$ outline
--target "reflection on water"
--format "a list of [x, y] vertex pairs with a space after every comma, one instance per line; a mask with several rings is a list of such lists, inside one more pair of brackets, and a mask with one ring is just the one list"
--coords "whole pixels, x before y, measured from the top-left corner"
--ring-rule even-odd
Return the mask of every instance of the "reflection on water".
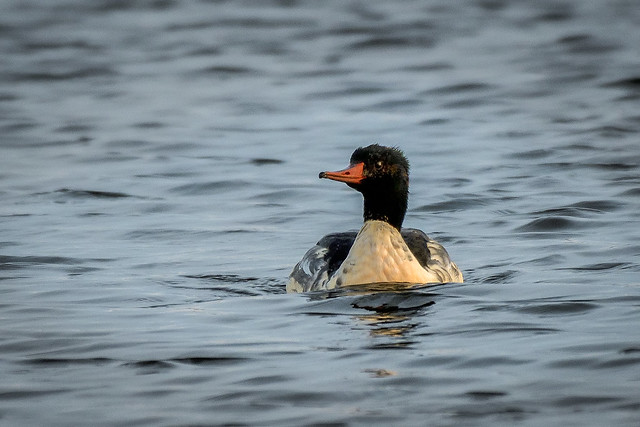
[[324, 301], [328, 304], [332, 304], [332, 299], [339, 298], [343, 301], [347, 301], [352, 308], [356, 310], [352, 316], [354, 323], [360, 329], [370, 330], [370, 337], [389, 338], [394, 340], [376, 344], [377, 348], [394, 346], [401, 347], [410, 345], [412, 341], [404, 339], [408, 333], [414, 329], [418, 323], [414, 318], [424, 316], [428, 307], [434, 304], [438, 294], [429, 292], [432, 288], [438, 288], [438, 286], [428, 286], [404, 283], [373, 283], [371, 284], [360, 284], [328, 291], [315, 292], [308, 294], [311, 301]]
[[[406, 324], [410, 317], [403, 315], [388, 313], [382, 314], [357, 316], [356, 318], [371, 328], [371, 336], [403, 338], [415, 325], [408, 325]], [[409, 345], [409, 342], [403, 342], [402, 345]]]
[[[76, 1], [56, 2], [10, 0], [0, 3], [0, 180], [0, 424], [5, 425], [166, 425], [513, 425], [639, 425], [640, 303], [640, 218], [639, 83], [640, 7], [629, 1], [508, 2], [504, 1], [273, 2]], [[357, 147], [375, 143], [401, 146], [413, 166], [407, 223], [442, 242], [464, 271], [466, 283], [437, 286], [373, 285], [302, 295], [284, 294], [286, 277], [303, 252], [327, 232], [360, 228], [361, 198], [352, 191], [318, 182], [318, 172], [342, 163]]]
[[388, 348], [392, 346], [399, 347], [410, 346], [412, 342], [407, 335], [418, 325], [413, 318], [424, 314], [425, 308], [435, 303], [432, 295], [422, 295], [416, 292], [389, 293], [388, 291], [376, 290], [381, 285], [376, 285], [371, 290], [372, 294], [356, 298], [352, 303], [353, 307], [369, 311], [373, 314], [357, 315], [353, 317], [368, 327], [372, 337], [389, 338], [394, 340], [383, 343], [377, 343], [376, 347], [384, 346]]
[[[424, 308], [436, 303], [431, 295], [425, 295], [415, 292], [397, 292], [393, 293], [383, 290], [382, 284], [368, 285], [370, 294], [355, 299], [352, 303], [352, 307], [371, 311], [372, 314], [357, 315], [353, 317], [368, 327], [372, 337], [393, 338], [393, 341], [376, 344], [376, 347], [384, 346], [388, 348], [392, 346], [399, 347], [411, 346], [412, 341], [407, 338], [408, 333], [417, 326], [412, 317], [423, 315]], [[407, 286], [403, 284], [398, 284], [398, 288]], [[362, 289], [355, 292], [360, 293], [366, 292]]]

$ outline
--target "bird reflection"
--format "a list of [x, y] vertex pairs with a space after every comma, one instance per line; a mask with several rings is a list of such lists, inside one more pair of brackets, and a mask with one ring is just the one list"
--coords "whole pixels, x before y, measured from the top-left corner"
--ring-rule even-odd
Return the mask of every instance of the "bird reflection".
[[409, 346], [414, 342], [408, 339], [410, 331], [416, 328], [419, 323], [411, 321], [417, 316], [421, 315], [426, 307], [433, 305], [437, 294], [426, 292], [420, 289], [408, 290], [406, 284], [398, 284], [395, 291], [389, 292], [388, 283], [384, 292], [372, 292], [370, 287], [368, 293], [364, 293], [363, 289], [358, 290], [359, 296], [350, 304], [355, 308], [367, 310], [369, 312], [352, 316], [361, 324], [366, 325], [369, 329], [371, 337], [383, 339], [390, 338], [374, 344], [374, 348], [399, 348]]
[[357, 320], [371, 328], [370, 331], [371, 336], [376, 337], [403, 337], [406, 333], [415, 328], [416, 324], [406, 324], [412, 317], [407, 315], [401, 314], [386, 313], [382, 314], [373, 314], [354, 316]]
[[374, 283], [363, 285], [355, 285], [329, 291], [313, 293], [309, 293], [310, 300], [320, 301], [324, 314], [332, 312], [326, 308], [335, 304], [338, 313], [344, 313], [344, 308], [338, 308], [344, 303], [348, 303], [356, 312], [349, 313], [359, 329], [366, 329], [375, 340], [371, 347], [375, 349], [394, 348], [403, 348], [411, 346], [414, 342], [411, 338], [411, 332], [419, 325], [423, 323], [416, 318], [424, 315], [426, 308], [434, 304], [439, 293], [434, 292], [436, 286], [419, 285], [403, 283]]

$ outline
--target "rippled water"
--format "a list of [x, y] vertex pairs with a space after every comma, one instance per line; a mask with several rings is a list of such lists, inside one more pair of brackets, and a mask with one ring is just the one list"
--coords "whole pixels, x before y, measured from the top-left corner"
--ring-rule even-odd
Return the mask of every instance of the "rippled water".
[[[637, 426], [640, 422], [640, 30], [640, 10], [635, 1], [322, 1], [30, 1], [4, 1], [0, 6], [0, 356], [0, 425], [307, 425], [480, 425], [484, 424]], [[412, 163], [412, 189], [406, 226], [421, 228], [444, 244], [465, 274], [466, 283], [407, 290], [359, 288], [326, 294], [286, 295], [283, 288], [290, 269], [310, 246], [327, 232], [359, 228], [361, 197], [345, 186], [317, 180], [317, 171], [345, 166], [353, 148], [374, 142], [402, 147]]]

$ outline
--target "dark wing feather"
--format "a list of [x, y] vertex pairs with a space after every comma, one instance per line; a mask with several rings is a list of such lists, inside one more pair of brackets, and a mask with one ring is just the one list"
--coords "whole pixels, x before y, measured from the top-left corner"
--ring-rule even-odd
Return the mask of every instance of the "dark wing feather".
[[405, 242], [415, 257], [423, 267], [427, 267], [431, 258], [431, 254], [426, 243], [431, 240], [423, 231], [411, 228], [402, 229], [401, 234]]
[[440, 281], [444, 283], [449, 282], [462, 282], [463, 278], [462, 274], [455, 263], [451, 261], [448, 253], [444, 247], [436, 241], [431, 239], [421, 230], [408, 228], [409, 229], [403, 229], [401, 233], [407, 245], [420, 264], [425, 268], [437, 274]]
[[324, 286], [339, 267], [347, 256], [358, 232], [349, 232], [333, 233], [325, 236], [313, 247], [307, 252], [299, 263], [294, 268], [290, 276], [289, 282], [287, 285], [287, 291], [305, 292], [324, 289]]

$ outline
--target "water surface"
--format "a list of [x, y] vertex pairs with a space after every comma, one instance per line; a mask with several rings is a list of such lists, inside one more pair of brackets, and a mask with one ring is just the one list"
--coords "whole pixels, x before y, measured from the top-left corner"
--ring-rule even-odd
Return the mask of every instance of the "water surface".
[[[4, 425], [190, 425], [555, 425], [637, 425], [640, 421], [640, 142], [640, 10], [633, 1], [481, 1], [323, 2], [301, 1], [139, 1], [51, 2], [6, 0], [0, 7], [0, 347], [0, 423]], [[353, 148], [375, 142], [402, 147], [412, 164], [410, 205], [405, 225], [422, 229], [442, 242], [463, 271], [467, 282], [408, 290], [363, 288], [319, 294], [287, 295], [283, 288], [292, 266], [325, 233], [360, 227], [361, 198], [346, 186], [317, 179], [317, 171], [345, 167]]]

